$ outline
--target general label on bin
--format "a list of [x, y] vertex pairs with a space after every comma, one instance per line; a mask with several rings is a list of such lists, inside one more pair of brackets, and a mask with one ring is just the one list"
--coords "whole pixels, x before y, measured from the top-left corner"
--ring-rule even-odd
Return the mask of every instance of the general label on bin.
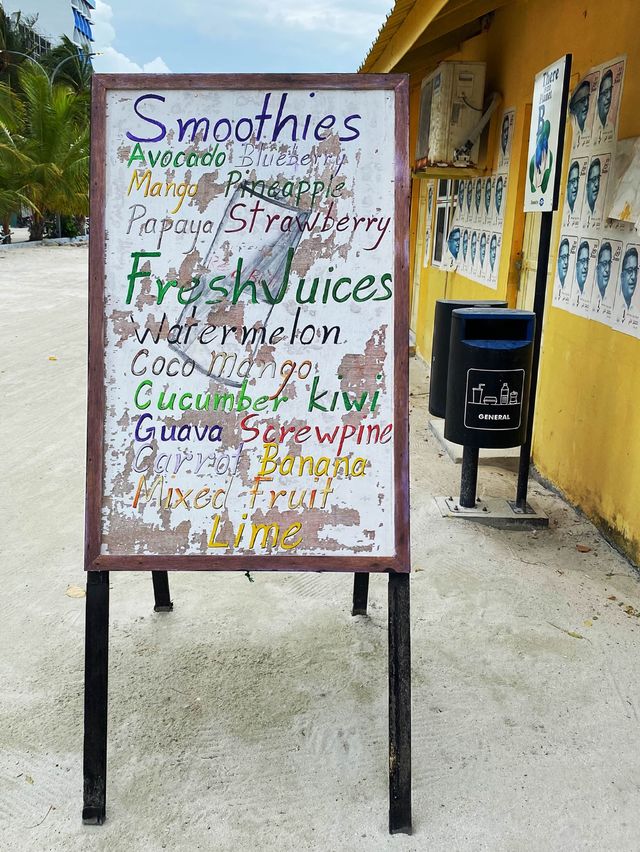
[[471, 369], [467, 370], [467, 379], [465, 403], [465, 427], [470, 429], [489, 430], [510, 430], [519, 429], [521, 422], [525, 373], [524, 369], [502, 370]]

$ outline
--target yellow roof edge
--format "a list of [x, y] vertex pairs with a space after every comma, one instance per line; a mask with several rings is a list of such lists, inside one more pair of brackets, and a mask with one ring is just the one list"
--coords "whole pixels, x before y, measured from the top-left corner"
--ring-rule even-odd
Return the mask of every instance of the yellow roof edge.
[[359, 73], [365, 73], [373, 71], [375, 63], [382, 55], [388, 44], [397, 31], [403, 24], [407, 16], [418, 0], [396, 0], [395, 4], [386, 16], [385, 20], [379, 29], [375, 39], [359, 68], [357, 69]]

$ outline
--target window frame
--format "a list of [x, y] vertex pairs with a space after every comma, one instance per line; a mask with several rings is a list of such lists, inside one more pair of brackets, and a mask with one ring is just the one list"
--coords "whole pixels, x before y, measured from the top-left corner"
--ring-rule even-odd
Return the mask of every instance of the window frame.
[[[459, 185], [459, 179], [440, 178], [437, 182], [435, 202], [434, 223], [432, 237], [431, 255], [430, 264], [436, 268], [442, 268], [444, 259], [446, 241], [450, 226], [454, 216], [457, 200]], [[440, 237], [439, 225], [440, 211], [443, 211], [442, 218], [443, 229]], [[440, 258], [436, 259], [436, 250], [439, 245], [440, 251]]]

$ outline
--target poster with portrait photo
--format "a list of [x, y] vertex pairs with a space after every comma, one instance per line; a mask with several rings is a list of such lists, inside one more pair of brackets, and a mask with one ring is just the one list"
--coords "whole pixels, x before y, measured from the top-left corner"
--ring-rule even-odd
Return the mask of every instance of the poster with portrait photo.
[[468, 267], [469, 277], [474, 280], [478, 280], [478, 254], [479, 232], [475, 228], [470, 231], [469, 252], [469, 263]]
[[461, 227], [457, 222], [455, 214], [454, 215], [445, 242], [441, 267], [442, 271], [452, 271], [457, 269], [459, 256], [461, 247]]
[[598, 88], [592, 136], [594, 144], [598, 146], [608, 145], [617, 137], [618, 119], [624, 79], [625, 63], [625, 57], [621, 57], [602, 67]]
[[581, 221], [582, 227], [591, 231], [599, 230], [603, 224], [608, 183], [611, 167], [611, 153], [597, 153], [590, 158], [584, 187], [584, 197], [581, 212]]
[[493, 210], [492, 221], [501, 231], [504, 221], [504, 215], [507, 198], [507, 191], [508, 179], [506, 175], [498, 174], [495, 180], [495, 185], [493, 191]]
[[478, 237], [478, 243], [477, 264], [476, 268], [477, 278], [480, 283], [486, 283], [488, 276], [489, 258], [488, 260], [489, 236], [487, 230], [480, 230]]
[[501, 250], [502, 238], [501, 232], [493, 231], [488, 233], [488, 254], [487, 277], [486, 281], [487, 285], [493, 289], [497, 289]]
[[458, 180], [458, 187], [455, 212], [455, 218], [458, 224], [461, 224], [466, 221], [466, 209], [465, 205], [466, 199], [466, 180]]
[[581, 224], [581, 215], [589, 161], [589, 157], [572, 157], [570, 161], [565, 184], [565, 192], [562, 222], [562, 228], [577, 231]]
[[595, 279], [592, 291], [591, 306], [591, 317], [596, 321], [607, 325], [611, 323], [612, 310], [615, 299], [616, 283], [619, 279], [619, 270], [623, 252], [623, 243], [619, 240], [610, 240], [605, 238], [600, 240], [595, 270]]
[[638, 260], [640, 256], [640, 244], [636, 242], [626, 242], [624, 246], [623, 254], [620, 264], [612, 316], [611, 326], [616, 330], [636, 337], [640, 336], [640, 296], [638, 292]]
[[494, 221], [494, 209], [493, 202], [495, 182], [495, 176], [492, 174], [483, 179], [482, 204], [482, 224], [486, 227], [490, 227]]
[[512, 141], [514, 132], [515, 118], [515, 108], [511, 108], [503, 113], [500, 125], [500, 129], [498, 142], [497, 173], [507, 173], [509, 169], [511, 155]]
[[470, 232], [468, 227], [463, 227], [461, 238], [461, 248], [458, 263], [457, 271], [461, 274], [469, 278], [470, 236]]
[[470, 178], [465, 181], [465, 222], [469, 223], [472, 222], [473, 216], [472, 217], [473, 209], [473, 180]]
[[426, 216], [425, 227], [424, 250], [423, 267], [429, 266], [431, 259], [432, 227], [435, 189], [433, 181], [430, 181], [427, 190]]
[[562, 233], [560, 238], [555, 270], [552, 303], [554, 307], [569, 310], [572, 283], [575, 275], [575, 265], [578, 242], [577, 236], [566, 233]]
[[483, 218], [483, 180], [480, 176], [474, 180], [472, 200], [472, 217], [471, 222], [477, 226], [481, 225]]
[[600, 78], [600, 70], [596, 67], [580, 80], [569, 99], [569, 111], [572, 118], [573, 137], [572, 146], [572, 152], [577, 152], [592, 145], [592, 130], [596, 109], [597, 95]]
[[578, 243], [575, 258], [575, 270], [572, 285], [569, 309], [572, 313], [586, 317], [590, 316], [591, 296], [594, 283], [599, 241], [583, 234], [578, 236]]

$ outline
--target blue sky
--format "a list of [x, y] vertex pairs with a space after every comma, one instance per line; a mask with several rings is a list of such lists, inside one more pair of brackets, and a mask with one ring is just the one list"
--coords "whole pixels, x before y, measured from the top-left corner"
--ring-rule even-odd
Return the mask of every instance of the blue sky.
[[[95, 49], [103, 53], [93, 59], [96, 71], [246, 72], [312, 72], [355, 71], [362, 61], [392, 5], [394, 0], [108, 0], [96, 0], [94, 19]], [[69, 0], [3, 0], [6, 11], [38, 12], [42, 32], [56, 36], [65, 30], [69, 35], [73, 25]]]

